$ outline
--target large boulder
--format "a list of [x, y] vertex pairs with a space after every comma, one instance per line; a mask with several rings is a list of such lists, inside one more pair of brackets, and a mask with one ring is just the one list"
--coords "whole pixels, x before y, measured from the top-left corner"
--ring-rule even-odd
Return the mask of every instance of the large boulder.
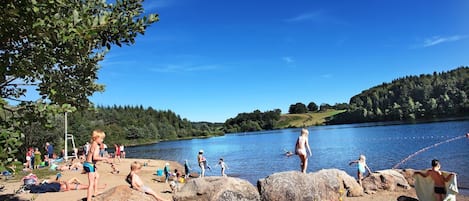
[[370, 192], [383, 190], [390, 191], [395, 191], [403, 189], [409, 189], [410, 187], [407, 181], [403, 175], [396, 170], [390, 169], [388, 170], [383, 170], [372, 173], [371, 174], [371, 175], [363, 179], [363, 187], [366, 192]]
[[410, 186], [414, 187], [415, 185], [415, 180], [413, 176], [415, 172], [415, 170], [413, 169], [398, 169], [397, 171], [402, 174], [407, 181]]
[[344, 197], [348, 194], [350, 196], [359, 196], [363, 195], [363, 191], [359, 184], [355, 180], [355, 179], [343, 171], [336, 169], [326, 169], [313, 173], [304, 174], [298, 171], [294, 171], [275, 173], [265, 178], [258, 181], [258, 188], [261, 196], [261, 200], [266, 201], [284, 201], [293, 200], [298, 201], [303, 200], [307, 201], [314, 200], [338, 200]]
[[209, 200], [214, 201], [259, 201], [259, 194], [256, 188], [251, 184], [247, 181], [242, 179], [230, 177], [204, 177], [189, 180], [173, 197], [173, 201], [205, 201]]
[[110, 189], [97, 196], [92, 200], [95, 201], [110, 201], [108, 200], [117, 201], [155, 201], [156, 199], [150, 195], [148, 195], [142, 192], [132, 189], [127, 185], [121, 185]]

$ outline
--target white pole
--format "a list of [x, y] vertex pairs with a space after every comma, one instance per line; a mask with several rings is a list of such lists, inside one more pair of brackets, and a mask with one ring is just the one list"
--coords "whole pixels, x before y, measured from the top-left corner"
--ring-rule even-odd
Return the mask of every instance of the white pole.
[[68, 154], [67, 147], [68, 141], [67, 137], [68, 139], [67, 128], [67, 112], [65, 112], [64, 117], [64, 125], [65, 135], [64, 133], [65, 139], [64, 137], [65, 141], [64, 150], [65, 151], [64, 156], [66, 162], [68, 159]]

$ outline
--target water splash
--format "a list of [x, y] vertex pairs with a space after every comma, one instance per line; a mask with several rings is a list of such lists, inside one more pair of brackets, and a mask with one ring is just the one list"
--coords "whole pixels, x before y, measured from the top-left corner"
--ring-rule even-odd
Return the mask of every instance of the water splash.
[[401, 161], [392, 167], [392, 169], [396, 169], [397, 168], [406, 162], [410, 159], [417, 155], [430, 149], [438, 146], [445, 143], [449, 143], [449, 142], [464, 138], [468, 137], [469, 139], [469, 135], [467, 133], [466, 135], [460, 136], [455, 137], [438, 143], [431, 145], [421, 149], [405, 158], [405, 159]]

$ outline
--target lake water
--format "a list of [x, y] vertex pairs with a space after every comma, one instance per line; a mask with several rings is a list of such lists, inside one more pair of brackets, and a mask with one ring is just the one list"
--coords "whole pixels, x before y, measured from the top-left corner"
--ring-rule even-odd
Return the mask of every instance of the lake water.
[[[309, 139], [313, 154], [309, 159], [308, 172], [329, 168], [335, 168], [343, 170], [352, 176], [356, 177], [356, 166], [349, 166], [347, 162], [357, 159], [360, 153], [366, 155], [368, 166], [373, 170], [389, 169], [411, 154], [425, 147], [462, 135], [469, 132], [469, 120], [457, 121], [395, 125], [357, 124], [309, 127], [310, 134]], [[293, 150], [301, 129], [284, 129], [282, 130], [228, 134], [224, 136], [200, 139], [161, 142], [156, 144], [126, 148], [127, 157], [169, 160], [177, 161], [183, 164], [185, 159], [189, 160], [193, 171], [199, 171], [196, 157], [199, 150], [202, 148], [212, 171], [206, 171], [206, 175], [220, 175], [220, 167], [216, 165], [219, 158], [223, 157], [228, 167], [226, 171], [227, 175], [245, 179], [256, 185], [258, 179], [263, 178], [273, 173], [294, 170], [300, 170], [299, 159], [296, 155], [289, 157], [284, 156], [284, 150]], [[463, 138], [435, 147], [415, 156], [403, 164], [399, 168], [425, 169], [431, 167], [431, 159], [438, 159], [442, 164], [442, 169], [458, 173], [458, 185], [463, 188], [469, 188], [469, 139]]]

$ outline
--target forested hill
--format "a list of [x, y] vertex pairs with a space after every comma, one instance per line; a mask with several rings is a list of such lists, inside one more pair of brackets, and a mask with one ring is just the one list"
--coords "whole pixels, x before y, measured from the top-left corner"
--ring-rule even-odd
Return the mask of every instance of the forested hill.
[[217, 125], [213, 123], [203, 122], [191, 122], [184, 118], [183, 120], [180, 116], [169, 110], [155, 110], [151, 108], [144, 108], [140, 106], [99, 106], [93, 110], [71, 113], [69, 119], [69, 127], [70, 133], [73, 133], [78, 140], [78, 143], [83, 143], [89, 140], [91, 130], [98, 128], [103, 129], [107, 133], [106, 141], [112, 143], [138, 144], [147, 143], [151, 143], [163, 140], [170, 140], [188, 138], [206, 137], [216, 135], [224, 135], [221, 131], [216, 129]]
[[443, 117], [453, 117], [469, 115], [469, 101], [468, 97], [469, 91], [469, 67], [461, 67], [447, 72], [428, 74], [423, 74], [419, 76], [409, 76], [394, 80], [390, 83], [384, 83], [366, 90], [350, 99], [349, 110], [345, 112], [335, 116], [326, 123], [330, 124], [353, 123], [379, 121], [408, 120], [429, 119]]

